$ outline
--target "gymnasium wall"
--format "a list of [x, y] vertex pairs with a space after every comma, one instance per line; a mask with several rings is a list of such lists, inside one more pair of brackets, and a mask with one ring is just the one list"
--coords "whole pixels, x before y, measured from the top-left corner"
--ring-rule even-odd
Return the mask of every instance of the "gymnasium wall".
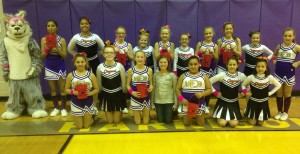
[[[214, 26], [216, 33], [213, 41], [222, 36], [222, 27], [224, 22], [231, 21], [235, 24], [235, 35], [241, 39], [243, 45], [247, 44], [250, 40], [248, 36], [249, 31], [260, 30], [262, 34], [262, 43], [269, 47], [271, 50], [275, 50], [276, 45], [282, 42], [282, 35], [283, 31], [286, 27], [291, 26], [295, 28], [297, 32], [300, 32], [300, 8], [300, 1], [296, 0], [3, 0], [3, 8], [5, 13], [16, 13], [19, 9], [27, 10], [27, 19], [30, 23], [33, 30], [33, 36], [39, 43], [41, 38], [46, 34], [46, 21], [49, 19], [55, 19], [59, 25], [59, 35], [63, 36], [68, 42], [74, 34], [80, 32], [79, 23], [79, 18], [82, 16], [90, 17], [92, 23], [91, 28], [91, 32], [98, 34], [104, 40], [115, 40], [114, 31], [120, 25], [124, 26], [127, 30], [127, 36], [126, 40], [134, 46], [137, 44], [138, 30], [144, 28], [150, 31], [150, 42], [152, 46], [155, 42], [159, 40], [159, 33], [160, 27], [167, 24], [171, 26], [172, 33], [171, 40], [177, 46], [179, 45], [178, 41], [180, 33], [189, 32], [192, 36], [190, 42], [190, 46], [195, 48], [197, 42], [203, 39], [202, 33], [204, 26]], [[44, 94], [49, 94], [48, 83], [41, 77], [42, 85]], [[67, 61], [67, 71], [69, 72], [73, 69], [71, 61], [71, 56], [69, 55]], [[300, 82], [300, 69], [297, 69], [296, 82]], [[293, 89], [298, 91], [300, 88], [299, 83]], [[270, 63], [271, 70], [274, 71], [274, 66]], [[243, 65], [239, 69], [243, 71]]]

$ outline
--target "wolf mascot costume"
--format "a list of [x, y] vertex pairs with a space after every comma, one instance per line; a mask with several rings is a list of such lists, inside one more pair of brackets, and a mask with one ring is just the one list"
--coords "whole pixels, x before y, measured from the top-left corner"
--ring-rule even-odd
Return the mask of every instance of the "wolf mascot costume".
[[9, 98], [6, 104], [7, 111], [2, 114], [2, 119], [14, 119], [20, 116], [26, 107], [28, 113], [34, 118], [46, 117], [48, 113], [44, 110], [45, 108], [45, 101], [42, 95], [39, 79], [39, 75], [42, 68], [42, 64], [40, 54], [40, 49], [37, 43], [32, 37], [32, 33], [30, 27], [28, 23], [24, 18], [27, 12], [24, 11], [19, 11], [15, 16], [9, 15], [5, 15], [6, 27], [6, 36], [0, 45], [0, 61], [3, 66], [3, 76], [4, 80], [10, 84], [10, 91]]

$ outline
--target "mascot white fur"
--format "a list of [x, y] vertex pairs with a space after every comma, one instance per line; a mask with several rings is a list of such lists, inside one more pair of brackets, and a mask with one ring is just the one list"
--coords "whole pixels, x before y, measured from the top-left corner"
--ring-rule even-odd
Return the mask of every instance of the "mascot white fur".
[[9, 82], [10, 88], [10, 92], [8, 101], [6, 102], [6, 106], [7, 110], [2, 115], [2, 119], [14, 119], [20, 116], [23, 112], [26, 107], [28, 112], [34, 118], [39, 118], [49, 116], [45, 110], [45, 101], [42, 95], [40, 84], [39, 77], [42, 67], [42, 63], [40, 55], [41, 54], [40, 49], [36, 41], [32, 37], [32, 33], [28, 22], [24, 18], [27, 12], [23, 11], [19, 11], [15, 16], [11, 15], [7, 15], [4, 17], [6, 22], [6, 36], [0, 45], [0, 61], [3, 66], [3, 77], [6, 82]]

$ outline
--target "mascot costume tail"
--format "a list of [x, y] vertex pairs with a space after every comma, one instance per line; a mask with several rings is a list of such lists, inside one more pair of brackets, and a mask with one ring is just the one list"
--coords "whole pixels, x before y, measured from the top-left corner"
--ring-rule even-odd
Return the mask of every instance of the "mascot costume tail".
[[26, 11], [19, 11], [15, 16], [11, 15], [5, 15], [6, 27], [6, 36], [0, 45], [0, 62], [3, 67], [3, 77], [6, 82], [9, 82], [10, 88], [9, 98], [6, 104], [6, 111], [0, 116], [4, 119], [14, 119], [18, 117], [23, 113], [24, 109], [27, 109], [27, 113], [33, 116], [31, 118], [39, 118], [49, 116], [45, 110], [45, 101], [42, 95], [40, 84], [39, 77], [42, 67], [42, 63], [40, 55], [41, 54], [40, 49], [36, 41], [32, 37], [32, 32], [30, 28], [29, 24], [25, 19]]

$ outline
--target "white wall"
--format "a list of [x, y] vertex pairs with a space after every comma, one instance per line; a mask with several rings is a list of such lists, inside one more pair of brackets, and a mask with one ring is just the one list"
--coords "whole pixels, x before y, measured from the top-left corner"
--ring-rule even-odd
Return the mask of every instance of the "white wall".
[[[8, 96], [8, 91], [9, 91], [8, 87], [9, 87], [7, 83], [3, 80], [2, 75], [2, 65], [0, 65], [0, 97], [3, 96]], [[2, 0], [0, 0], [0, 41], [2, 41], [5, 35], [4, 23], [3, 18], [3, 7]]]

